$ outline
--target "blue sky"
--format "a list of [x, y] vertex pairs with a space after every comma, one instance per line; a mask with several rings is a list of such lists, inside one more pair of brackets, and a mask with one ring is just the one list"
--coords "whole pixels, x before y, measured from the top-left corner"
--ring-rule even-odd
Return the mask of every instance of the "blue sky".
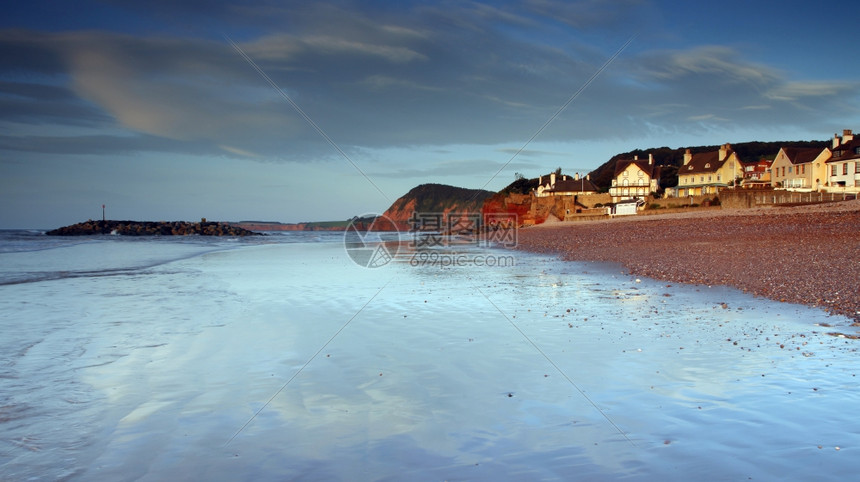
[[[512, 182], [517, 171], [531, 177], [562, 167], [566, 173], [591, 171], [616, 153], [636, 149], [761, 141], [826, 139], [845, 128], [860, 128], [860, 66], [851, 60], [857, 37], [843, 19], [850, 15], [843, 2], [674, 2], [634, 0], [563, 2], [539, 0], [516, 2], [188, 2], [107, 0], [74, 2], [13, 1], [0, 20], [0, 228], [50, 228], [101, 216], [102, 203], [112, 219], [167, 220], [335, 220], [383, 210], [417, 184], [431, 182], [497, 190]], [[559, 109], [616, 53], [617, 57], [554, 119]]]

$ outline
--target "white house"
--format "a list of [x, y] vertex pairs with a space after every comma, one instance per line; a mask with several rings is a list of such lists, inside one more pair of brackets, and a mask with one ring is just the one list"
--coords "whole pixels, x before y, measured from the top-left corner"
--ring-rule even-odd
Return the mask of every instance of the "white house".
[[860, 192], [860, 139], [855, 139], [851, 130], [844, 130], [841, 138], [835, 135], [833, 140], [832, 155], [830, 159], [826, 161], [826, 176], [829, 192], [849, 192], [856, 193]]
[[648, 160], [639, 160], [638, 155], [632, 159], [620, 160], [616, 161], [615, 174], [609, 192], [615, 202], [627, 199], [637, 198], [642, 199], [654, 192], [658, 189], [659, 168], [655, 168], [653, 155], [649, 154]]

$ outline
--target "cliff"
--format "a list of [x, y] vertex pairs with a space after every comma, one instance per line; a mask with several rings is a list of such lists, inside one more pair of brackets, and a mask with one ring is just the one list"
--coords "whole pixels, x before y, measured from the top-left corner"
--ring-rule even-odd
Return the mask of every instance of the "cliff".
[[469, 189], [439, 184], [423, 184], [414, 188], [398, 199], [385, 211], [384, 215], [390, 219], [397, 225], [398, 229], [407, 231], [411, 229], [411, 224], [409, 220], [413, 217], [413, 213], [430, 214], [441, 214], [447, 217], [453, 214], [477, 214], [482, 212], [482, 207], [485, 200], [494, 195], [491, 191], [476, 189]]
[[593, 215], [594, 208], [599, 207], [611, 202], [611, 197], [606, 194], [593, 194], [577, 196], [560, 196], [536, 197], [532, 194], [524, 194], [503, 191], [486, 200], [482, 209], [482, 214], [486, 217], [494, 215], [515, 215], [519, 225], [530, 225], [541, 224], [550, 220], [575, 220], [583, 216]]

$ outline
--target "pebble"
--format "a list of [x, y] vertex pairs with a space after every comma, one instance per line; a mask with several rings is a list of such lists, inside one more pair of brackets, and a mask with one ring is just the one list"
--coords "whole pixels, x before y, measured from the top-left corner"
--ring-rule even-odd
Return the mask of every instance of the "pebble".
[[[845, 291], [844, 280], [856, 278], [856, 266], [843, 260], [860, 258], [856, 235], [860, 230], [860, 201], [846, 201], [809, 206], [762, 209], [732, 209], [674, 214], [642, 215], [608, 221], [565, 223], [522, 229], [518, 232], [518, 248], [527, 250], [560, 254], [565, 260], [620, 262], [633, 274], [657, 279], [706, 285], [728, 285], [768, 298], [819, 307], [826, 304], [831, 313], [844, 315], [860, 321], [860, 290]], [[791, 253], [792, 263], [769, 263], [766, 269], [749, 270], [748, 259], [772, 259], [774, 252]], [[847, 250], [842, 256], [822, 256], [837, 245]], [[576, 237], [569, 235], [575, 227]]]

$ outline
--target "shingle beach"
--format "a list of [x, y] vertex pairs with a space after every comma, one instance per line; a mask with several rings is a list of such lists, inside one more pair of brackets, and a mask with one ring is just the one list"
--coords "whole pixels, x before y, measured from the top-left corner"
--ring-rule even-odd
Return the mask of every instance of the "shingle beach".
[[599, 221], [552, 223], [521, 229], [518, 234], [518, 249], [544, 253], [556, 253], [564, 260], [609, 262], [621, 264], [630, 274], [678, 283], [732, 286], [752, 294], [780, 301], [820, 307], [834, 314], [846, 315], [860, 322], [860, 200], [803, 206], [750, 209], [724, 209], [623, 217]]

